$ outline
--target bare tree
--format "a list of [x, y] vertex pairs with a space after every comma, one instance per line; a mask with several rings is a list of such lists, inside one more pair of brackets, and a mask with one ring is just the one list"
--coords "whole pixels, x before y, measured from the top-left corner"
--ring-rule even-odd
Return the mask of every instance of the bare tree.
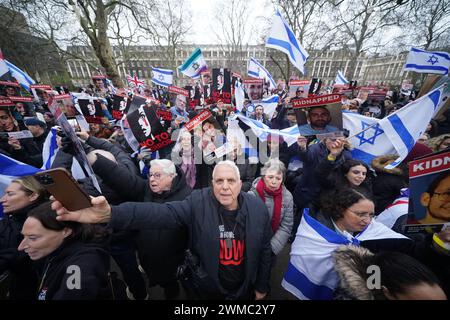
[[222, 51], [226, 53], [226, 65], [234, 71], [242, 73], [246, 67], [244, 62], [248, 58], [243, 53], [247, 51], [249, 41], [254, 30], [254, 27], [249, 19], [250, 19], [250, 12], [251, 8], [248, 1], [244, 0], [231, 0], [227, 1], [217, 2], [215, 9], [213, 24], [211, 27], [222, 48]]
[[416, 46], [420, 46], [426, 50], [434, 47], [437, 48], [441, 47], [442, 48], [450, 45], [450, 1], [446, 0], [413, 0], [408, 3], [408, 8], [407, 12], [409, 12], [407, 23], [404, 24], [406, 28], [410, 27], [415, 29], [412, 34], [413, 42]]
[[363, 52], [368, 50], [374, 43], [370, 41], [378, 34], [383, 32], [391, 26], [399, 25], [399, 16], [397, 11], [398, 7], [402, 5], [401, 1], [395, 2], [391, 1], [369, 0], [330, 0], [334, 6], [333, 17], [329, 21], [336, 26], [340, 32], [343, 47], [351, 53], [351, 59], [346, 73], [347, 79], [352, 79], [357, 76], [356, 71], [357, 60]]

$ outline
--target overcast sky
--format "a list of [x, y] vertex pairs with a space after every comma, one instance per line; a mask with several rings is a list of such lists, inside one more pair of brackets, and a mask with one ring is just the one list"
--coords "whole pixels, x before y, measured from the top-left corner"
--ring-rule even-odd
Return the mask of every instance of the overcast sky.
[[[191, 35], [187, 38], [188, 42], [202, 44], [216, 44], [219, 42], [210, 28], [214, 28], [213, 21], [215, 4], [226, 0], [187, 0], [188, 3], [191, 3], [191, 8], [193, 16]], [[266, 0], [247, 0], [247, 1], [251, 7], [251, 15], [249, 21], [249, 26], [251, 26], [255, 21], [257, 17], [269, 17], [273, 11], [271, 7], [265, 7]], [[251, 44], [256, 40], [252, 39]]]

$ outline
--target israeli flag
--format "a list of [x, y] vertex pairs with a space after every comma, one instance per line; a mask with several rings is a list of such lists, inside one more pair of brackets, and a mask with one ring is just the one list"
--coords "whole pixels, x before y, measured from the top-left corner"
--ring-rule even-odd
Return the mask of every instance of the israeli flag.
[[[3, 196], [5, 190], [11, 182], [14, 179], [26, 176], [33, 175], [37, 172], [42, 171], [39, 169], [21, 162], [7, 156], [1, 153], [0, 154], [0, 197]], [[3, 208], [0, 203], [0, 218], [4, 217], [3, 216]]]
[[235, 81], [235, 91], [236, 109], [240, 112], [241, 112], [243, 108], [245, 99], [245, 94], [243, 86], [241, 82], [239, 81]]
[[[40, 169], [47, 170], [51, 169], [59, 148], [57, 144], [57, 132], [56, 128], [52, 128], [47, 136], [45, 142], [44, 140], [42, 155], [43, 161], [43, 165]], [[86, 177], [82, 168], [74, 156], [72, 160], [71, 172], [72, 176], [76, 179], [82, 179]]]
[[333, 292], [337, 288], [339, 281], [337, 274], [334, 270], [334, 262], [332, 254], [339, 246], [352, 244], [359, 245], [361, 241], [384, 239], [407, 239], [407, 237], [393, 231], [382, 224], [373, 220], [361, 233], [354, 237], [347, 233], [347, 237], [328, 228], [310, 216], [308, 209], [305, 209], [301, 222], [298, 228], [295, 240], [291, 246], [290, 261], [282, 283], [283, 288], [302, 300], [331, 300], [333, 297]]
[[255, 109], [257, 105], [259, 105], [263, 106], [264, 112], [266, 114], [267, 114], [269, 119], [272, 119], [278, 105], [279, 100], [279, 96], [277, 95], [272, 95], [272, 96], [262, 100], [259, 103], [255, 104]]
[[153, 74], [153, 78], [150, 80], [154, 83], [161, 86], [167, 87], [172, 85], [173, 81], [173, 72], [172, 70], [157, 68], [153, 67], [152, 70]]
[[255, 135], [262, 141], [266, 141], [269, 135], [269, 134], [283, 137], [283, 139], [288, 140], [293, 143], [292, 141], [296, 142], [298, 135], [298, 128], [295, 130], [294, 126], [286, 129], [280, 130], [276, 129], [272, 129], [266, 125], [254, 119], [251, 119], [240, 114], [238, 114], [237, 117], [238, 121], [240, 121], [252, 130]]
[[11, 74], [20, 84], [20, 85], [28, 91], [30, 91], [30, 85], [35, 84], [35, 81], [25, 72], [7, 60], [5, 59], [4, 61], [8, 67]]
[[181, 72], [187, 76], [195, 79], [196, 78], [200, 77], [200, 74], [207, 69], [207, 65], [199, 48], [196, 48], [189, 58], [180, 66], [178, 68]]
[[277, 11], [273, 21], [269, 36], [266, 42], [266, 46], [283, 52], [287, 54], [292, 64], [300, 71], [305, 75], [305, 70], [304, 65], [309, 55], [296, 38], [295, 35], [290, 27], [281, 15], [279, 11]]
[[405, 71], [414, 71], [418, 73], [429, 73], [445, 75], [449, 75], [450, 61], [450, 54], [446, 52], [437, 52], [427, 51], [412, 47], [408, 55], [404, 68]]
[[398, 158], [385, 168], [394, 168], [405, 158], [416, 142], [425, 130], [429, 122], [444, 104], [449, 95], [449, 92], [444, 93], [444, 84], [418, 99], [412, 102], [390, 115], [380, 120], [350, 112], [343, 112], [343, 127], [349, 130], [351, 139], [348, 139], [353, 147], [352, 153], [353, 157], [370, 164], [373, 158], [387, 154], [399, 154]]
[[335, 84], [348, 84], [349, 82], [345, 77], [342, 71], [338, 70], [335, 80]]
[[252, 77], [257, 78], [264, 79], [265, 82], [269, 82], [269, 89], [274, 89], [276, 88], [276, 84], [269, 72], [265, 69], [263, 65], [256, 60], [256, 59], [252, 57], [249, 61], [248, 64], [247, 74]]
[[385, 210], [383, 211], [377, 216], [374, 219], [378, 222], [383, 224], [389, 228], [391, 228], [394, 226], [398, 219], [405, 215], [407, 215], [409, 210], [409, 189], [405, 188], [401, 189], [401, 193], [399, 197], [391, 204], [387, 206]]
[[110, 89], [113, 94], [116, 94], [117, 92], [117, 88], [115, 87], [110, 79], [106, 78], [105, 80], [107, 85]]

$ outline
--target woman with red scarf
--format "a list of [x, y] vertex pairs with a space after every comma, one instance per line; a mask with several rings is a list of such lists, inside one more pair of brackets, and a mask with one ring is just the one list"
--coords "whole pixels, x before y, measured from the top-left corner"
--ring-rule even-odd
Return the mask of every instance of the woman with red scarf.
[[252, 193], [256, 196], [261, 198], [268, 208], [271, 219], [271, 223], [273, 234], [271, 241], [272, 252], [276, 255], [278, 255], [287, 243], [290, 236], [293, 224], [293, 199], [292, 195], [283, 184], [285, 172], [286, 170], [284, 164], [278, 159], [270, 159], [264, 166], [261, 171], [263, 176], [254, 181], [251, 189], [248, 193]]

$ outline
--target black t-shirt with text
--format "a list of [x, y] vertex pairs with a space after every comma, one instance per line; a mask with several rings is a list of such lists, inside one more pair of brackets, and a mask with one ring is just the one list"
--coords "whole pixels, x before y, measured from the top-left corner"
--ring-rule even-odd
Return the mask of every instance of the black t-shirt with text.
[[231, 292], [238, 290], [245, 278], [245, 263], [244, 259], [245, 253], [245, 228], [236, 222], [237, 210], [232, 211], [222, 210], [219, 214], [220, 249], [219, 266], [219, 279], [222, 287]]

